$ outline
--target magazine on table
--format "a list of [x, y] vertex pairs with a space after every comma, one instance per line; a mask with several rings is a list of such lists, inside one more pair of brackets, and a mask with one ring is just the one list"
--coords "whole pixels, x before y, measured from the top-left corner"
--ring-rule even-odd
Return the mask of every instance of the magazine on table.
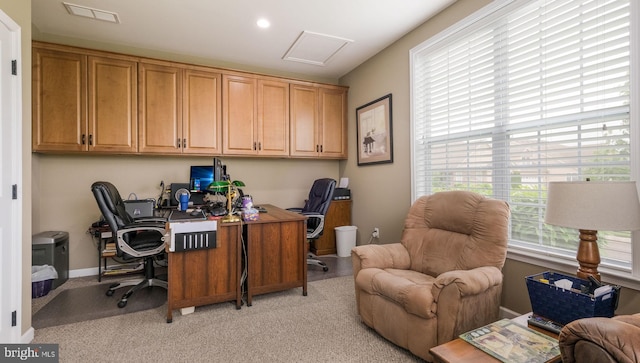
[[488, 354], [503, 362], [518, 363], [540, 363], [552, 361], [560, 355], [558, 341], [548, 336], [518, 324], [508, 319], [503, 319], [460, 335], [460, 338]]

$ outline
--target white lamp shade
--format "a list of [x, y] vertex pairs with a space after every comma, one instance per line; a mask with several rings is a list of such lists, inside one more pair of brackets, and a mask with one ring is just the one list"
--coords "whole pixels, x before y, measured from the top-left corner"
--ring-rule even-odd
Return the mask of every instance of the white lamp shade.
[[587, 181], [583, 182], [550, 182], [548, 186], [548, 195], [545, 222], [553, 225], [577, 229], [611, 231], [630, 231], [640, 229], [640, 204], [636, 187], [636, 182], [608, 182]]

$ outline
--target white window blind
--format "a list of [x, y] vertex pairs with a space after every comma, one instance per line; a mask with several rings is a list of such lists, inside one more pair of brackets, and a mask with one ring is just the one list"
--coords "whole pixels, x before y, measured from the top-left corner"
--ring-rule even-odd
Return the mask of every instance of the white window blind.
[[[412, 49], [412, 155], [413, 198], [443, 190], [465, 189], [508, 201], [511, 208], [511, 246], [521, 246], [575, 260], [577, 245], [577, 231], [544, 224], [547, 182], [553, 181], [584, 180], [631, 180], [630, 145], [630, 5], [628, 0], [581, 0], [537, 1], [516, 1], [465, 27]], [[631, 234], [600, 231], [599, 240], [603, 265], [627, 271], [632, 268]]]

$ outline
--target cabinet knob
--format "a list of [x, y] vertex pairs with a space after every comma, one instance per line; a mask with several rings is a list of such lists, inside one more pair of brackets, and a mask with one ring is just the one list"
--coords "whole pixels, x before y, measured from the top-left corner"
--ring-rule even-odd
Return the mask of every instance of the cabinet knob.
[[181, 148], [181, 141], [179, 137], [177, 140], [177, 148]]
[[91, 133], [89, 136], [89, 145], [92, 146], [93, 146], [93, 137]]
[[257, 146], [255, 141], [254, 140], [253, 146], [253, 150], [257, 150]]
[[186, 142], [186, 138], [181, 139], [183, 140], [182, 145], [183, 148], [186, 148], [187, 144]]
[[82, 134], [81, 139], [81, 144], [84, 145], [85, 145], [85, 134]]
[[261, 150], [261, 142], [258, 142], [258, 150]]

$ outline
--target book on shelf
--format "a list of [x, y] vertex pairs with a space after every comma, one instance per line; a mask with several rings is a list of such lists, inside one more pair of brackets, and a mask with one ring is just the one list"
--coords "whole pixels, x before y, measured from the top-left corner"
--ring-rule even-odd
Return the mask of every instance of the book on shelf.
[[503, 362], [518, 363], [542, 363], [556, 360], [560, 355], [558, 341], [546, 335], [524, 326], [518, 324], [508, 319], [503, 319], [460, 335], [460, 338], [488, 354]]

